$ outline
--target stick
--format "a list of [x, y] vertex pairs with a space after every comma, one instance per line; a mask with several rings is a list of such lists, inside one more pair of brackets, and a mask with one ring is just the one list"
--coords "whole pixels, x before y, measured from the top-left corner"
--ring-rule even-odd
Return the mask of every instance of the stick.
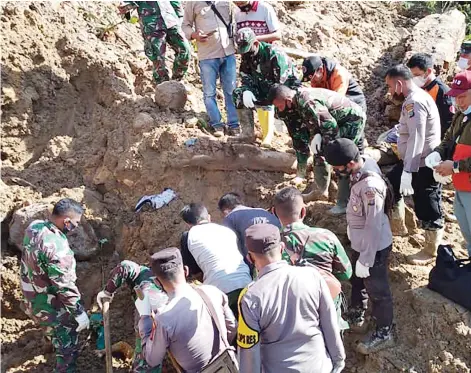
[[112, 368], [112, 357], [111, 340], [110, 336], [109, 313], [109, 301], [104, 301], [103, 304], [103, 312], [104, 332], [105, 342], [106, 364], [106, 373], [112, 373], [113, 369]]

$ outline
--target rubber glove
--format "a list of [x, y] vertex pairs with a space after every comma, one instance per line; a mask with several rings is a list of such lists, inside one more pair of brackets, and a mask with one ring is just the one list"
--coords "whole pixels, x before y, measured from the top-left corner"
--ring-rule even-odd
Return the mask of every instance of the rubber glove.
[[322, 144], [322, 137], [320, 134], [316, 134], [313, 139], [310, 145], [310, 149], [313, 154], [316, 155], [320, 152]]
[[442, 160], [440, 154], [437, 152], [435, 151], [431, 153], [425, 158], [425, 165], [430, 168], [432, 169], [442, 162]]
[[357, 259], [355, 269], [355, 273], [356, 277], [361, 278], [366, 278], [370, 276], [369, 269], [370, 268], [365, 266], [358, 260]]
[[403, 172], [401, 177], [400, 192], [403, 196], [409, 196], [414, 194], [414, 191], [412, 185], [412, 173], [411, 173], [404, 171]]
[[256, 98], [252, 92], [250, 91], [246, 91], [244, 92], [243, 93], [243, 103], [245, 107], [251, 109], [255, 107]]
[[97, 295], [97, 298], [96, 298], [98, 306], [99, 306], [101, 310], [103, 307], [103, 302], [105, 301], [109, 301], [111, 304], [111, 302], [113, 298], [113, 294], [111, 294], [105, 290], [101, 290]]
[[332, 373], [338, 373], [342, 372], [345, 367], [345, 361], [343, 360], [339, 360], [341, 361], [333, 362], [333, 366]]
[[89, 329], [89, 324], [90, 324], [88, 316], [86, 312], [82, 312], [82, 313], [75, 317], [75, 319], [78, 324], [76, 331], [79, 332], [85, 329]]

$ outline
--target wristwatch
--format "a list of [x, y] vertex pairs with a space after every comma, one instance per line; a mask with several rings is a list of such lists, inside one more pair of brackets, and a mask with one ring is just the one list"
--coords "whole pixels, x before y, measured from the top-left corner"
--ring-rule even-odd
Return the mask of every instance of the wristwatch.
[[461, 172], [459, 170], [459, 161], [454, 161], [453, 164], [453, 173], [457, 173]]

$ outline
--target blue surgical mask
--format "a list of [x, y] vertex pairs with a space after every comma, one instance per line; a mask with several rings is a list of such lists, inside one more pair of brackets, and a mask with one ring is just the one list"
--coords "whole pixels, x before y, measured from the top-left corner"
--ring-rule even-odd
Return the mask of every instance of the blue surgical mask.
[[471, 105], [469, 106], [464, 110], [461, 112], [466, 115], [467, 115], [471, 114]]

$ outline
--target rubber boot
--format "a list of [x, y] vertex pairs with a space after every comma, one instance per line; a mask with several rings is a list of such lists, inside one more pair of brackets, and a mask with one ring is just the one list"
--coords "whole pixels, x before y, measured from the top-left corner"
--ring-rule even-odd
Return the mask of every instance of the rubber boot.
[[255, 142], [255, 136], [254, 129], [255, 125], [254, 120], [254, 115], [253, 111], [249, 109], [244, 108], [242, 109], [237, 109], [241, 130], [241, 134], [236, 138], [242, 142]]
[[404, 199], [402, 198], [393, 208], [391, 212], [391, 217], [390, 221], [392, 234], [395, 236], [404, 236], [408, 235], [408, 231], [407, 227], [405, 223], [405, 206]]
[[437, 230], [424, 230], [425, 241], [424, 248], [416, 254], [411, 255], [406, 258], [409, 264], [415, 265], [419, 265], [423, 266], [431, 264], [435, 259], [437, 255], [437, 251], [443, 237], [444, 228]]
[[377, 352], [384, 349], [389, 348], [394, 346], [395, 344], [393, 333], [394, 326], [389, 326], [376, 328], [376, 329], [368, 340], [361, 342], [356, 346], [356, 350], [360, 353], [366, 355]]
[[308, 194], [303, 194], [303, 199], [305, 203], [311, 202], [312, 201], [327, 200], [329, 196], [329, 192], [328, 189], [330, 184], [331, 178], [331, 173], [330, 166], [326, 163], [319, 161], [315, 156], [313, 169], [314, 173], [314, 182], [311, 186], [311, 190]]
[[274, 125], [275, 118], [274, 115], [274, 108], [270, 107], [258, 108], [257, 112], [262, 132], [262, 141], [261, 146], [263, 147], [270, 148], [273, 139], [275, 126]]
[[329, 210], [330, 213], [334, 215], [341, 215], [346, 213], [346, 211], [350, 190], [349, 177], [340, 177], [338, 183], [338, 187], [337, 202], [336, 206]]

